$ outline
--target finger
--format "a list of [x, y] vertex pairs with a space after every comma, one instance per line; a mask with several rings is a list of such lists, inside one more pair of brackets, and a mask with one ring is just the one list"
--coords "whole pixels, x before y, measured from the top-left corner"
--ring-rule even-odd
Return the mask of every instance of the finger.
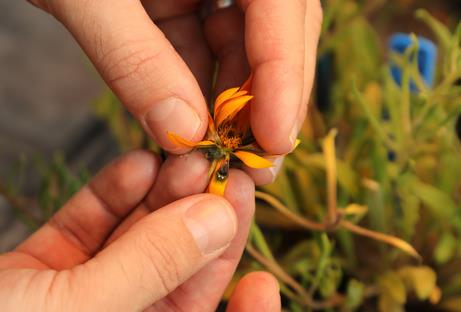
[[152, 312], [157, 311], [169, 311], [178, 306], [183, 307], [187, 307], [187, 311], [214, 311], [220, 300], [240, 260], [248, 235], [249, 229], [254, 212], [255, 207], [254, 190], [254, 185], [252, 181], [246, 174], [239, 170], [231, 170], [228, 185], [225, 192], [225, 198], [233, 205], [238, 221], [238, 231], [231, 243], [224, 253], [218, 258], [214, 260], [165, 298], [155, 303], [148, 311]]
[[84, 187], [65, 204], [51, 220], [29, 238], [17, 247], [16, 251], [32, 255], [38, 260], [54, 269], [66, 269], [84, 262], [96, 253], [102, 244], [113, 230], [121, 221], [146, 195], [148, 191], [152, 186], [160, 166], [160, 160], [151, 153], [143, 151], [133, 151], [119, 158], [104, 168], [88, 185]]
[[195, 12], [199, 9], [199, 5], [202, 0], [184, 0], [176, 1], [178, 0], [168, 1], [142, 0], [141, 1], [149, 15], [153, 20], [162, 20], [186, 15]]
[[172, 131], [185, 138], [197, 141], [203, 137], [207, 124], [207, 107], [196, 79], [161, 31], [154, 24], [139, 1], [123, 0], [118, 1], [102, 0], [75, 1], [71, 0], [47, 1], [51, 5], [50, 10], [73, 34], [108, 84], [115, 92], [128, 109], [138, 118], [145, 129], [158, 143], [168, 150], [176, 152], [184, 152], [171, 143], [166, 136], [167, 131]]
[[[79, 285], [71, 288], [69, 296], [85, 297], [81, 310], [132, 311], [140, 311], [168, 294], [198, 271], [205, 265], [222, 254], [236, 234], [237, 222], [233, 208], [224, 198], [209, 194], [200, 194], [177, 201], [154, 212], [137, 223], [127, 232], [92, 259], [68, 273], [64, 272], [57, 283], [68, 285]], [[62, 287], [61, 284], [53, 287]]]
[[[299, 128], [297, 120], [301, 110], [304, 85], [304, 40], [305, 10], [306, 0], [282, 2], [275, 0], [239, 0], [239, 4], [245, 12], [245, 41], [248, 60], [254, 75], [252, 92], [255, 97], [251, 106], [251, 123], [254, 134], [259, 144], [267, 151], [272, 154], [282, 154], [287, 153], [293, 148]], [[315, 54], [315, 49], [306, 53]]]
[[214, 54], [217, 58], [219, 63], [219, 69], [216, 84], [216, 92], [215, 96], [226, 89], [239, 86], [249, 77], [249, 67], [246, 56], [244, 42], [244, 17], [242, 12], [235, 5], [228, 8], [217, 10], [207, 18], [204, 27], [206, 37]]
[[321, 5], [319, 1], [307, 1], [306, 5], [305, 20], [305, 38], [304, 42], [305, 46], [304, 55], [304, 86], [302, 102], [301, 111], [298, 117], [297, 124], [301, 126], [305, 119], [308, 109], [308, 104], [313, 85], [316, 64], [317, 56], [317, 49], [321, 28], [323, 16]]
[[[196, 12], [198, 6], [193, 2], [190, 3], [186, 2], [182, 5], [178, 5], [176, 1], [157, 2], [159, 1], [144, 0], [143, 4], [147, 12], [174, 47], [177, 52], [185, 62], [197, 80], [205, 97], [208, 98], [211, 86], [211, 82], [214, 65], [214, 61], [203, 34], [201, 22]], [[173, 4], [175, 7], [168, 7]]]
[[247, 166], [244, 166], [244, 171], [252, 178], [256, 185], [264, 185], [269, 184], [274, 182], [280, 171], [285, 157], [283, 156], [266, 156], [264, 158], [270, 161], [274, 166], [266, 169], [259, 169], [251, 168]]
[[227, 308], [226, 312], [281, 312], [281, 300], [279, 290], [279, 285], [276, 279], [271, 274], [264, 272], [254, 272], [246, 275], [239, 281], [232, 295]]
[[208, 183], [208, 173], [210, 164], [201, 153], [195, 152], [179, 156], [170, 155], [163, 164], [159, 172], [155, 183], [152, 189], [147, 196], [144, 203], [135, 209], [116, 229], [106, 243], [109, 244], [119, 237], [138, 221], [160, 207], [164, 206], [185, 197], [201, 193], [204, 191]]

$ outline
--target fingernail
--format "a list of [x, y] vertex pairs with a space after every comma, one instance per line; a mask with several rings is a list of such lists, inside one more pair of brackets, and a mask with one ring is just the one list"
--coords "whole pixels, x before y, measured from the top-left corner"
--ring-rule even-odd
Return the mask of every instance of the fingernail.
[[185, 215], [185, 223], [194, 238], [199, 249], [204, 255], [211, 253], [229, 245], [236, 232], [236, 219], [232, 208], [221, 200], [207, 200], [198, 203], [189, 208]]
[[191, 139], [198, 130], [201, 124], [201, 120], [195, 110], [182, 100], [177, 98], [169, 98], [165, 100], [158, 102], [153, 105], [145, 116], [145, 121], [155, 139], [163, 146], [172, 146], [167, 137], [167, 131], [173, 132], [187, 139]]
[[299, 131], [299, 127], [297, 122], [296, 122], [292, 129], [290, 133], [289, 139], [292, 146], [294, 148]]
[[272, 182], [274, 182], [282, 166], [284, 158], [284, 156], [280, 156], [270, 160], [273, 164], [273, 167], [270, 167], [269, 169], [271, 173], [272, 177]]

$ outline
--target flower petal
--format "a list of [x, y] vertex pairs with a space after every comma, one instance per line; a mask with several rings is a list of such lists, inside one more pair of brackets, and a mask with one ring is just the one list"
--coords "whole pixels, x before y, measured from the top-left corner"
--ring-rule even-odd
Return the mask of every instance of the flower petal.
[[177, 146], [185, 148], [191, 148], [203, 146], [215, 145], [215, 143], [211, 141], [207, 140], [198, 142], [194, 142], [187, 140], [176, 134], [171, 132], [167, 132], [168, 139], [174, 144]]
[[228, 162], [229, 161], [224, 159], [219, 161], [214, 170], [212, 174], [212, 176], [207, 189], [207, 192], [210, 193], [222, 196], [224, 196], [225, 190], [226, 187], [228, 182], [228, 177], [226, 176], [223, 180], [223, 178], [219, 176], [218, 172], [222, 167], [223, 166], [228, 166]]
[[295, 150], [299, 145], [301, 142], [301, 140], [300, 139], [296, 139], [294, 146], [291, 152]]
[[252, 83], [253, 75], [252, 73], [251, 73], [247, 80], [244, 83], [241, 87], [240, 90], [244, 91], [251, 92]]
[[251, 168], [260, 169], [273, 167], [273, 163], [270, 161], [262, 157], [250, 152], [242, 151], [237, 151], [233, 153], [237, 158], [238, 158], [246, 165]]
[[208, 114], [208, 130], [214, 135], [216, 133], [216, 129], [214, 123], [214, 121], [210, 114]]
[[223, 101], [222, 101], [215, 103], [214, 114], [214, 116], [216, 116], [222, 107], [226, 105], [227, 102], [233, 99], [237, 98], [241, 96], [247, 95], [249, 93], [246, 91], [239, 91], [237, 92], [228, 98]]
[[232, 97], [233, 95], [239, 91], [239, 88], [237, 87], [235, 88], [228, 89], [219, 94], [219, 95], [216, 99], [214, 105], [214, 113], [216, 116], [216, 113], [221, 105], [226, 101]]
[[218, 127], [225, 120], [229, 117], [231, 117], [238, 113], [253, 97], [253, 96], [248, 95], [244, 95], [230, 100], [223, 104], [216, 117], [215, 118], [215, 126]]

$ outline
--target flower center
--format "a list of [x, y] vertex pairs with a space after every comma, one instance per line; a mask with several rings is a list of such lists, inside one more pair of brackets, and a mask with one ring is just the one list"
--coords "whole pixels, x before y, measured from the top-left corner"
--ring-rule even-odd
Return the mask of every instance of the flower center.
[[225, 123], [219, 127], [217, 131], [222, 143], [226, 149], [227, 148], [228, 148], [233, 150], [237, 148], [241, 145], [242, 142], [242, 138], [236, 133], [235, 129], [231, 123]]

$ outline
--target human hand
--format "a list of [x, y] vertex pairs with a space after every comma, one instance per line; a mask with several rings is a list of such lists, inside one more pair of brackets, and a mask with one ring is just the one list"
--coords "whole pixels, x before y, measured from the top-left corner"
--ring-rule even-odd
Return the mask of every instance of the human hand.
[[[183, 153], [167, 139], [166, 132], [170, 131], [186, 139], [197, 141], [203, 138], [207, 127], [207, 107], [203, 96], [209, 97], [215, 62], [219, 61], [216, 92], [241, 85], [251, 71], [254, 75], [252, 93], [255, 97], [251, 105], [251, 124], [256, 140], [268, 154], [285, 154], [291, 150], [307, 110], [307, 103], [312, 85], [322, 14], [319, 0], [237, 0], [237, 6], [212, 11], [203, 24], [198, 13], [205, 0], [144, 0], [140, 1], [124, 0], [28, 0], [52, 14], [67, 27], [80, 44], [107, 83], [155, 141], [168, 151]], [[253, 175], [258, 185], [272, 181], [282, 161], [274, 159], [276, 166], [272, 171], [262, 170]]]
[[[168, 158], [163, 165], [153, 154], [136, 150], [121, 157], [106, 167], [86, 186], [70, 199], [52, 219], [13, 251], [0, 256], [0, 302], [4, 311], [214, 311], [239, 261], [245, 243], [254, 209], [254, 184], [242, 171], [232, 170], [224, 198], [202, 193], [207, 184], [208, 162], [196, 153]], [[277, 282], [268, 273], [253, 273], [240, 280], [228, 305], [228, 311], [280, 311], [280, 300]]]

